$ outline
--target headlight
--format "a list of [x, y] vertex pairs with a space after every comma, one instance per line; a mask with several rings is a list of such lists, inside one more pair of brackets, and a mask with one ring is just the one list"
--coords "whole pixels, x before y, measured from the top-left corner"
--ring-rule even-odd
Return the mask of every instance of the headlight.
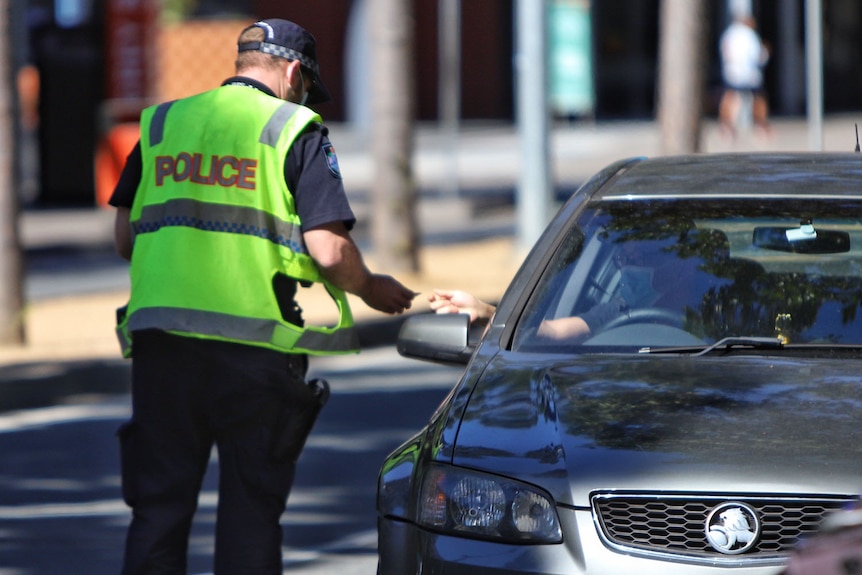
[[425, 474], [420, 492], [417, 514], [419, 524], [426, 528], [461, 536], [469, 536], [520, 543], [558, 543], [563, 540], [555, 507], [549, 495], [535, 487], [506, 478], [454, 467], [434, 465]]

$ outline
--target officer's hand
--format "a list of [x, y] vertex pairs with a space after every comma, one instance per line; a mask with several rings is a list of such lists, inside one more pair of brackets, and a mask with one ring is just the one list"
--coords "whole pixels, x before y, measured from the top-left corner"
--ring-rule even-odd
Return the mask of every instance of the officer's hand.
[[409, 289], [390, 276], [379, 274], [371, 274], [368, 283], [360, 296], [369, 307], [385, 313], [394, 314], [400, 314], [411, 307], [413, 298], [418, 294]]

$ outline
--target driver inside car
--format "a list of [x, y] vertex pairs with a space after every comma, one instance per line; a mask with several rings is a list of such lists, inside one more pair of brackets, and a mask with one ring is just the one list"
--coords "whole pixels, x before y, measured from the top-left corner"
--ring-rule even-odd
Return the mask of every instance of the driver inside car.
[[[655, 288], [654, 276], [656, 268], [645, 265], [643, 244], [628, 242], [623, 244], [615, 254], [613, 260], [619, 271], [619, 280], [609, 300], [595, 305], [582, 314], [554, 319], [544, 319], [539, 326], [537, 336], [557, 340], [582, 340], [597, 332], [606, 324], [630, 310], [653, 306], [664, 294]], [[470, 323], [483, 323], [489, 321], [496, 307], [463, 290], [449, 290], [435, 289], [429, 297], [431, 310], [438, 314], [457, 313], [470, 314]], [[664, 277], [666, 283], [674, 280]]]

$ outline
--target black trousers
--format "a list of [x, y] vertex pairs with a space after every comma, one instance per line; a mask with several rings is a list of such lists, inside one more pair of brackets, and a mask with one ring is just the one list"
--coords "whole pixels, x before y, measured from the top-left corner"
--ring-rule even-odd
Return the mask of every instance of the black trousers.
[[272, 446], [281, 431], [284, 415], [304, 400], [307, 358], [243, 345], [181, 337], [155, 331], [134, 333], [134, 358], [132, 362], [132, 418], [119, 429], [123, 491], [123, 497], [132, 510], [125, 551], [123, 575], [186, 574], [188, 540], [201, 486], [214, 444], [218, 450], [219, 484], [215, 545], [214, 573], [218, 575], [281, 575], [282, 565], [280, 520], [295, 475], [295, 457], [273, 457]]

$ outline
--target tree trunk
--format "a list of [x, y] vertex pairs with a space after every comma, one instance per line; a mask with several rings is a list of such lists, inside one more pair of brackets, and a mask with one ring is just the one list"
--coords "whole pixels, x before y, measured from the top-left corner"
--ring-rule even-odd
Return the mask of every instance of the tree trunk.
[[662, 153], [667, 154], [694, 153], [700, 151], [700, 138], [703, 107], [706, 59], [706, 20], [706, 0], [662, 0], [660, 20], [659, 87], [659, 107], [658, 114], [661, 130]]
[[374, 157], [375, 177], [372, 199], [373, 211], [371, 226], [373, 246], [378, 264], [386, 273], [418, 271], [418, 234], [416, 216], [417, 195], [412, 170], [414, 104], [415, 97], [413, 79], [414, 26], [412, 1], [400, 0], [370, 0], [370, 32], [373, 36], [371, 65], [372, 81], [372, 152]]
[[12, 68], [10, 6], [8, 0], [0, 0], [0, 78], [5, 78], [0, 89], [0, 345], [22, 345], [25, 340], [23, 314], [22, 259], [18, 229], [19, 204], [17, 180], [15, 176], [15, 102], [14, 81]]

